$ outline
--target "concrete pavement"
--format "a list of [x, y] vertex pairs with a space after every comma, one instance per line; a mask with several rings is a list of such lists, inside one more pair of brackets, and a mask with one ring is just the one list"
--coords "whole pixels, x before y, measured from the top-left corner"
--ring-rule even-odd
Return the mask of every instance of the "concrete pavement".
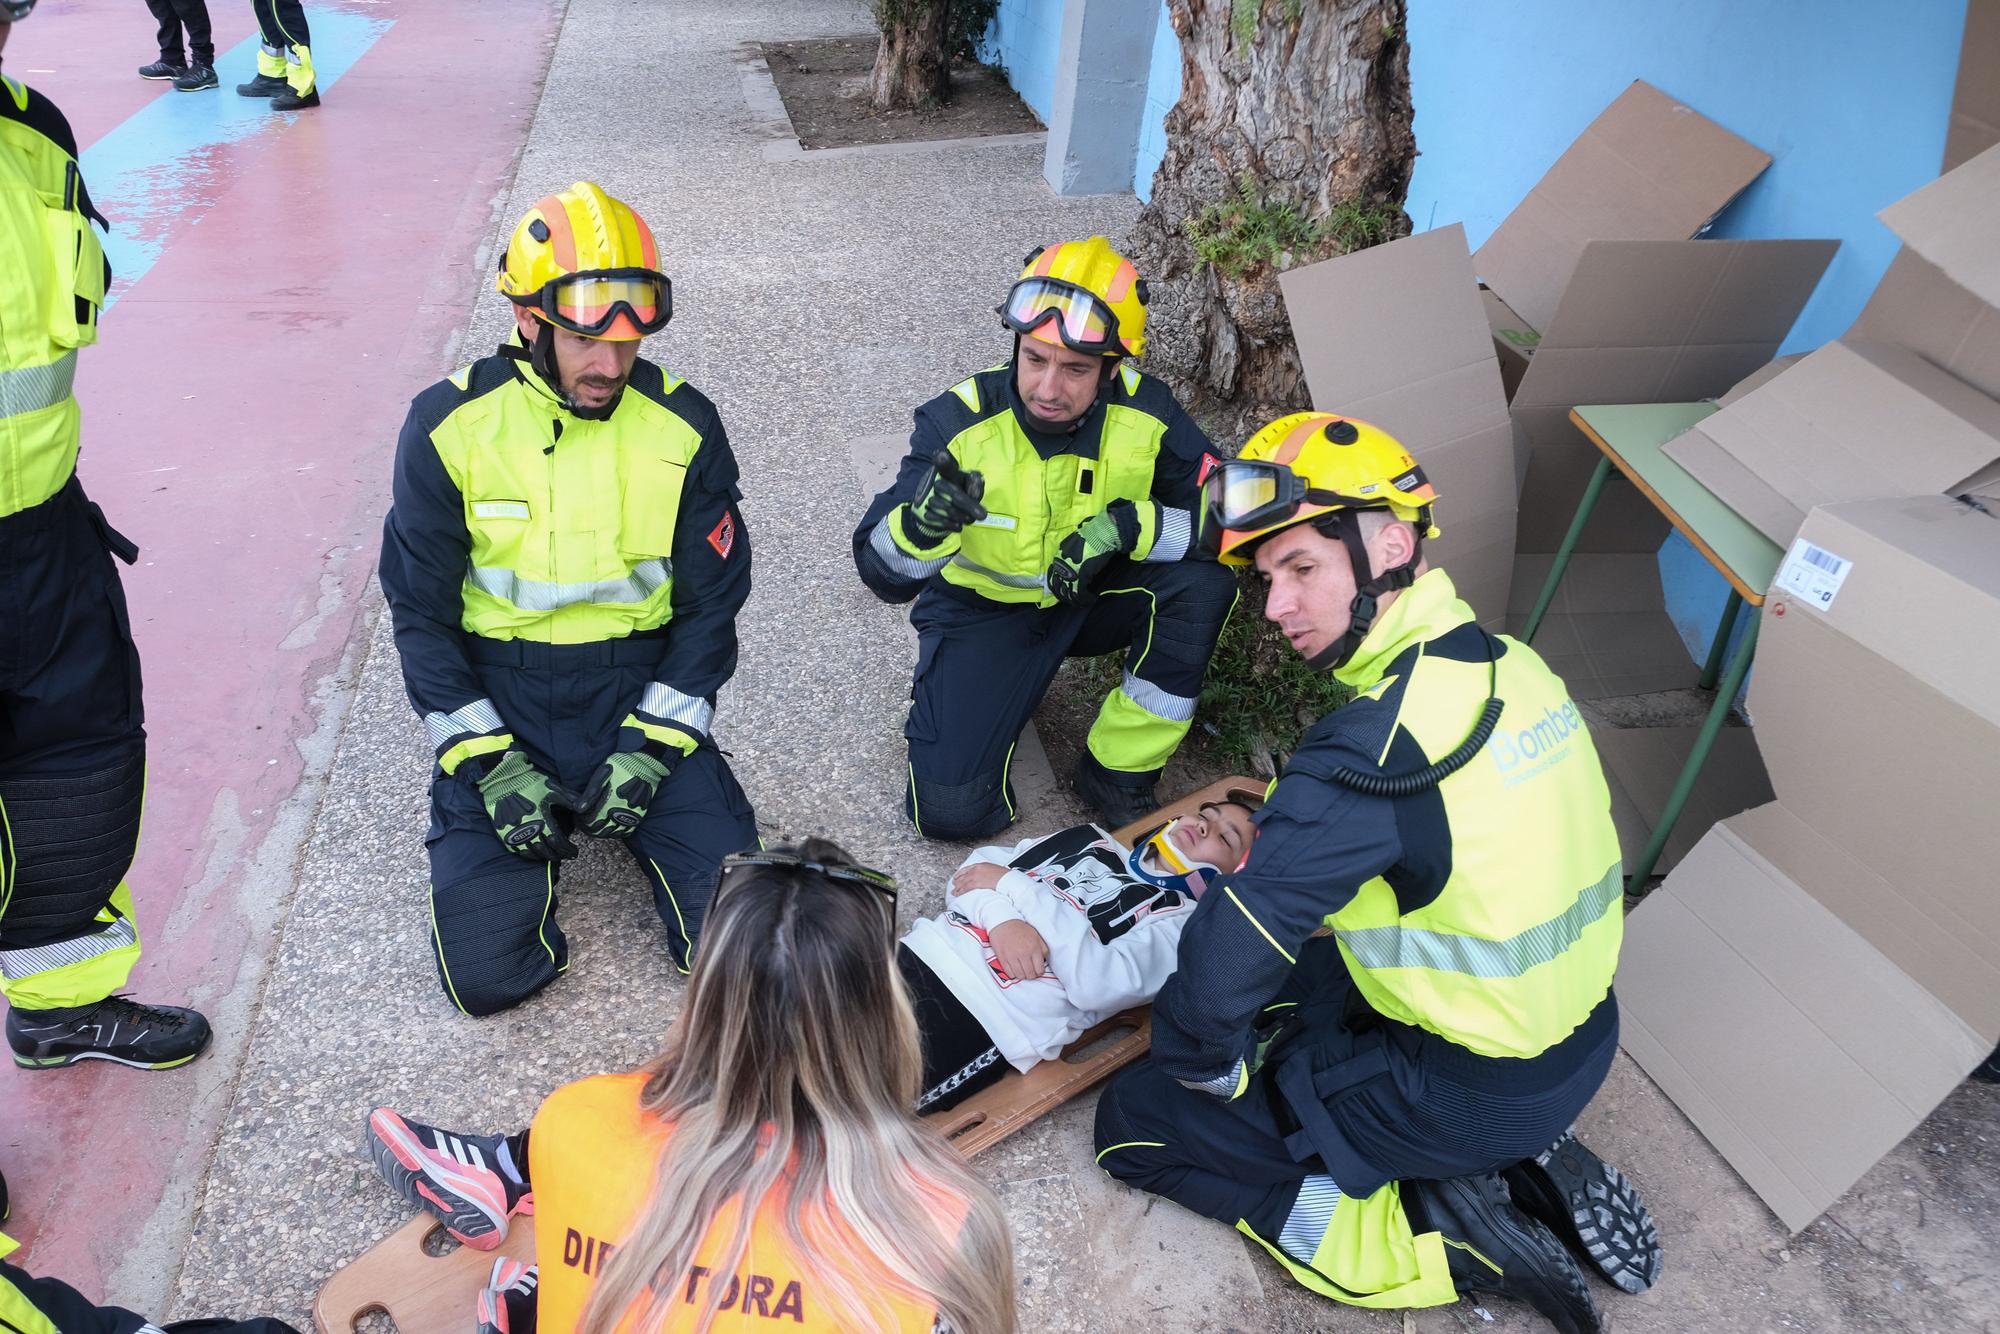
[[[146, 1113], [176, 1134], [167, 1146], [122, 1124], [86, 1141], [120, 1145], [118, 1162], [89, 1167], [151, 1208], [163, 1241], [117, 1265], [123, 1221], [82, 1251], [39, 1243], [35, 1263], [152, 1309], [181, 1252], [171, 1314], [266, 1311], [302, 1325], [318, 1284], [403, 1216], [358, 1149], [363, 1118], [379, 1102], [462, 1129], [513, 1129], [557, 1083], [648, 1056], [681, 1000], [647, 896], [617, 849], [593, 843], [564, 876], [562, 914], [574, 951], [570, 974], [518, 1011], [478, 1022], [456, 1015], [438, 989], [425, 940], [423, 836], [428, 748], [405, 702], [378, 592], [362, 589], [386, 486], [387, 443], [413, 389], [500, 339], [508, 317], [485, 277], [506, 225], [540, 194], [586, 176], [630, 200], [652, 220], [676, 288], [677, 318], [647, 352], [715, 398], [741, 458], [758, 585], [742, 621], [743, 661], [716, 725], [771, 840], [821, 833], [902, 876], [908, 913], [934, 912], [956, 849], [918, 844], [897, 812], [911, 643], [900, 610], [876, 602], [852, 575], [847, 536], [864, 498], [850, 442], [907, 428], [909, 407], [1007, 351], [991, 307], [1027, 249], [1057, 236], [1122, 231], [1137, 211], [1129, 196], [1063, 201], [1048, 194], [1034, 142], [945, 144], [883, 154], [771, 151], [784, 132], [755, 88], [753, 42], [867, 31], [868, 10], [848, 0], [569, 1], [552, 50], [527, 22], [474, 60], [512, 59], [519, 115], [471, 168], [453, 162], [461, 212], [422, 244], [418, 310], [393, 325], [398, 372], [353, 368], [358, 322], [346, 322], [314, 356], [349, 370], [299, 417], [343, 450], [323, 454], [344, 498], [342, 530], [285, 520], [300, 545], [255, 557], [288, 584], [328, 563], [334, 592], [312, 642], [346, 654], [319, 660], [327, 698], [286, 714], [321, 747], [259, 810], [289, 799], [296, 824], [266, 830], [254, 944], [209, 965], [238, 979], [228, 1050], [194, 1068], [206, 1079], [185, 1127], [157, 1104]], [[1647, 1192], [1669, 1247], [1667, 1277], [1642, 1299], [1597, 1289], [1620, 1330], [1981, 1328], [2000, 1311], [1991, 1247], [2000, 1208], [1995, 1089], [1966, 1088], [1816, 1226], [1790, 1239], [1643, 1074], [1622, 1058], [1581, 1129]], [[1024, 1329], [1539, 1329], [1533, 1314], [1497, 1301], [1403, 1315], [1339, 1309], [1301, 1291], [1230, 1231], [1107, 1182], [1090, 1161], [1088, 1097], [981, 1158], [1015, 1224]], [[397, 20], [324, 107], [318, 135], [333, 135], [338, 115], [391, 119], [413, 147], [351, 159], [287, 226], [327, 228], [327, 263], [367, 271], [344, 237], [405, 182], [464, 156], [450, 92], [433, 84], [446, 46], [494, 26], [433, 24], [394, 68], [370, 65], [441, 3], [398, 0], [354, 12]], [[170, 691], [199, 691], [232, 652], [194, 633], [230, 607], [220, 596], [146, 639], [156, 720]], [[246, 408], [215, 435], [216, 476], [269, 487], [240, 454], [259, 424]], [[255, 245], [266, 215], [225, 213], [226, 199], [201, 223], [218, 248]], [[85, 1088], [92, 1098], [188, 1099], [187, 1085], [131, 1076]], [[99, 1212], [41, 1194], [34, 1208], [71, 1238], [98, 1225]], [[155, 935], [191, 953], [215, 938], [206, 920], [185, 915]], [[283, 371], [248, 338], [227, 348], [231, 366]], [[186, 606], [183, 583], [134, 591], [134, 605]], [[1054, 794], [1025, 817], [1036, 828], [1075, 818]], [[203, 532], [267, 531], [230, 514], [201, 512]], [[304, 339], [328, 289], [291, 302]], [[197, 362], [223, 361], [212, 346], [158, 344]], [[0, 1146], [45, 1134], [5, 1121]], [[490, 83], [467, 68], [461, 98]], [[194, 273], [231, 269], [213, 252]], [[237, 652], [267, 672], [278, 656]], [[173, 527], [142, 542], [174, 548]]]

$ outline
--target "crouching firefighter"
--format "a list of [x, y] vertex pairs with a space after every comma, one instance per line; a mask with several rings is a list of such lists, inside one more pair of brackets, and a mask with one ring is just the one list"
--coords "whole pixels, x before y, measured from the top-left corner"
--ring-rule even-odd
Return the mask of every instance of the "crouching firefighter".
[[[17, 1066], [47, 1070], [91, 1057], [154, 1070], [180, 1065], [200, 1054], [211, 1036], [207, 1020], [191, 1009], [138, 1004], [119, 995], [142, 950], [126, 874], [136, 850], [146, 771], [140, 664], [113, 555], [130, 564], [138, 549], [112, 528], [77, 480], [81, 414], [71, 388], [78, 351], [94, 342], [111, 272], [92, 222], [103, 225], [81, 178], [71, 126], [53, 103], [23, 85], [0, 75], [0, 493], [0, 990], [9, 1004], [4, 1033]], [[0, 47], [32, 4], [0, 0]]]
[[906, 810], [922, 835], [944, 839], [982, 838], [1007, 827], [1017, 816], [1009, 771], [1014, 745], [1065, 657], [1125, 653], [1125, 676], [1101, 706], [1074, 775], [1077, 792], [1114, 829], [1155, 809], [1154, 782], [1190, 727], [1208, 663], [1235, 598], [1235, 577], [1191, 544], [1201, 470], [1215, 461], [1209, 441], [1162, 383], [1130, 365], [1145, 349], [1146, 285], [1129, 262], [1097, 237], [1037, 249], [999, 309], [1015, 345], [1010, 361], [970, 377], [917, 409], [910, 447], [893, 484], [874, 499], [854, 533], [854, 555], [862, 580], [885, 601], [909, 602], [920, 645], [907, 724]]
[[750, 543], [737, 508], [737, 464], [715, 408], [699, 391], [637, 355], [639, 339], [669, 323], [672, 295], [647, 224], [628, 206], [587, 181], [539, 201], [517, 224], [501, 262], [497, 287], [515, 304], [516, 332], [499, 350], [417, 396], [399, 439], [380, 569], [408, 693], [435, 750], [429, 838], [431, 942], [444, 990], [464, 1013], [484, 1016], [520, 1002], [567, 968], [567, 942], [555, 919], [559, 861], [575, 853], [574, 830], [623, 840], [652, 890], [675, 966], [686, 973], [722, 857], [757, 843], [753, 811], [712, 739], [715, 695], [737, 666], [736, 616], [750, 592]]
[[1267, 614], [1311, 667], [1330, 671], [1357, 694], [1310, 729], [1271, 789], [1248, 861], [1205, 896], [1180, 940], [1180, 967], [1155, 1002], [1153, 1055], [1112, 1082], [1097, 1111], [1098, 1162], [1113, 1176], [1234, 1226], [1257, 1241], [1302, 1284], [1337, 1301], [1376, 1307], [1428, 1306], [1482, 1290], [1526, 1300], [1564, 1331], [1597, 1330], [1597, 1310], [1571, 1252], [1627, 1292], [1650, 1286], [1660, 1265], [1653, 1224], [1632, 1188], [1569, 1132], [1609, 1069], [1619, 1032], [1611, 985], [1622, 935], [1621, 866], [1606, 784], [1588, 733], [1563, 684], [1527, 646], [1482, 629], [1446, 574], [1424, 560], [1436, 494], [1404, 447], [1376, 426], [1308, 412], [1275, 421], [1206, 479], [1203, 536], [1227, 564], [1253, 563], [1268, 584]]

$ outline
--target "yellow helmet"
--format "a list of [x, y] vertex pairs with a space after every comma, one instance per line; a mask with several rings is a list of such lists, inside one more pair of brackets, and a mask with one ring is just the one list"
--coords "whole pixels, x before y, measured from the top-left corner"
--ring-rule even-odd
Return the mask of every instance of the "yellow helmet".
[[1204, 480], [1204, 529], [1220, 561], [1230, 565], [1250, 564], [1249, 546], [1283, 528], [1338, 510], [1381, 509], [1415, 525], [1422, 538], [1439, 536], [1431, 511], [1438, 496], [1418, 464], [1396, 437], [1369, 423], [1332, 413], [1302, 412], [1275, 420], [1252, 436], [1236, 458], [1217, 465]]
[[518, 222], [501, 261], [496, 282], [499, 291], [549, 325], [596, 339], [632, 341], [664, 327], [671, 317], [671, 285], [660, 269], [656, 244], [648, 225], [631, 207], [587, 180], [539, 200]]
[[1133, 265], [1101, 236], [1036, 248], [1025, 260], [1023, 270], [1000, 308], [1004, 325], [1018, 334], [1082, 352], [1113, 357], [1144, 354], [1147, 286]]

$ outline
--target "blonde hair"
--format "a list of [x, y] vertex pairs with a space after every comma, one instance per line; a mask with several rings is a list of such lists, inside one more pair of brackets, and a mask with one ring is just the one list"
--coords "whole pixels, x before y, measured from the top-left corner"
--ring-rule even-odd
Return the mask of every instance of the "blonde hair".
[[[719, 1277], [738, 1273], [759, 1204], [777, 1191], [784, 1202], [784, 1229], [814, 1288], [857, 1331], [893, 1326], [887, 1295], [936, 1302], [943, 1323], [958, 1334], [1012, 1334], [1015, 1328], [1012, 1243], [997, 1201], [955, 1151], [913, 1117], [923, 1067], [915, 1018], [891, 952], [891, 915], [874, 892], [799, 866], [760, 866], [732, 869], [717, 889], [681, 1014], [646, 1072], [641, 1110], [673, 1128], [647, 1205], [606, 1267], [582, 1315], [580, 1334], [611, 1334], [635, 1311], [637, 1331], [659, 1331], [688, 1294], [687, 1276], [720, 1211], [737, 1200], [735, 1228], [711, 1269]], [[850, 860], [835, 844], [810, 839], [795, 855], [828, 865]], [[706, 1283], [696, 1329], [710, 1329], [726, 1291]]]

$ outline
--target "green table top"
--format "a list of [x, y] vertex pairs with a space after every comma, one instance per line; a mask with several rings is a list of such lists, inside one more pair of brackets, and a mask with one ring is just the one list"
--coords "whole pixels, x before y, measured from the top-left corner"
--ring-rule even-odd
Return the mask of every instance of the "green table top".
[[1782, 549], [1715, 496], [1661, 451], [1666, 443], [1717, 410], [1712, 402], [1576, 406], [1570, 416], [1585, 432], [1752, 605], [1761, 605], [1784, 554]]

